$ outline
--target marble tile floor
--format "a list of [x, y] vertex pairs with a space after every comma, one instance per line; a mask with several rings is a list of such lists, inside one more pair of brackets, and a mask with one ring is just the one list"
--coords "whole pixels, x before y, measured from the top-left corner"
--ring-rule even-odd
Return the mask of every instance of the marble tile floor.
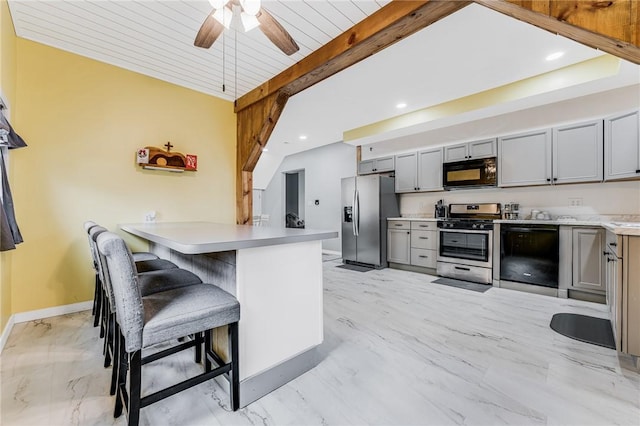
[[[226, 389], [211, 381], [143, 409], [140, 423], [146, 425], [488, 425], [506, 424], [515, 425], [640, 425], [640, 374], [620, 366], [630, 361], [620, 357], [612, 350], [572, 340], [553, 332], [548, 325], [554, 312], [570, 312], [606, 317], [605, 306], [581, 301], [558, 299], [497, 288], [481, 293], [429, 283], [436, 277], [389, 269], [362, 273], [338, 268], [339, 260], [324, 261], [325, 342], [319, 349], [322, 361], [316, 368], [236, 413], [230, 411]], [[89, 311], [16, 325], [0, 358], [1, 389], [0, 424], [5, 425], [126, 425], [125, 418], [112, 419], [113, 398], [107, 394], [111, 370], [102, 368], [101, 342]], [[188, 352], [146, 367], [143, 388], [152, 388], [200, 370]]]

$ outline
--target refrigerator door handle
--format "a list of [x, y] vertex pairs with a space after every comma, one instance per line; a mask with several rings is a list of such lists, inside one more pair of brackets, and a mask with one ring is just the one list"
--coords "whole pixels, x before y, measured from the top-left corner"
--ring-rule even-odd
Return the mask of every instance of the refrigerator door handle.
[[360, 236], [360, 193], [361, 192], [356, 189], [356, 197], [355, 202], [353, 205], [354, 210], [355, 208], [355, 213], [353, 219], [353, 223], [355, 224], [356, 232], [356, 237]]
[[352, 214], [353, 212], [352, 219], [352, 231], [354, 236], [357, 236], [356, 229], [357, 212], [356, 201], [356, 192], [354, 189], [353, 196], [353, 201], [352, 206], [353, 204], [353, 209]]

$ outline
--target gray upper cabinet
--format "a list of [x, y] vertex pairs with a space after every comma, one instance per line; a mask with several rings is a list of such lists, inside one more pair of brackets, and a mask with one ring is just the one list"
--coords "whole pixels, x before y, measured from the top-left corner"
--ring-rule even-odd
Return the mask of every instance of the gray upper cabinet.
[[443, 189], [442, 182], [442, 148], [438, 148], [412, 153], [397, 155], [395, 159], [396, 165], [395, 181], [396, 193], [409, 192], [435, 191]]
[[442, 162], [443, 153], [442, 148], [438, 148], [438, 149], [426, 150], [418, 152], [417, 173], [418, 179], [417, 191], [434, 191], [443, 189]]
[[444, 147], [444, 162], [451, 162], [462, 161], [470, 159], [476, 159], [492, 157], [496, 157], [496, 138], [476, 141]]
[[360, 161], [358, 165], [358, 174], [362, 175], [374, 173], [380, 173], [394, 171], [395, 167], [395, 160], [393, 156], [388, 157], [383, 157], [379, 158]]
[[520, 186], [603, 181], [603, 124], [602, 120], [586, 122], [521, 134], [502, 137], [498, 139], [498, 164], [499, 186], [505, 187], [512, 186]]
[[603, 180], [603, 120], [597, 120], [588, 122], [553, 128], [553, 183], [599, 182]]
[[640, 112], [637, 110], [629, 112], [604, 118], [604, 144], [605, 148], [604, 159], [604, 180], [610, 180], [636, 178], [640, 178]]
[[413, 192], [417, 191], [417, 153], [404, 154], [396, 155], [395, 160], [396, 164], [395, 181], [395, 193], [408, 192]]
[[539, 185], [548, 184], [551, 180], [551, 152], [552, 148], [551, 129], [544, 129], [537, 131], [501, 137], [498, 140], [498, 170], [499, 186], [503, 187], [516, 186]]

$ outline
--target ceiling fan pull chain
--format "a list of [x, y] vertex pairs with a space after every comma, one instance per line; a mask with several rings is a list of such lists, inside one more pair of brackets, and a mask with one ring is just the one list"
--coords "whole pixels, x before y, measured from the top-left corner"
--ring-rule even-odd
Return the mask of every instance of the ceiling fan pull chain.
[[226, 84], [225, 76], [225, 72], [226, 66], [225, 62], [226, 58], [225, 47], [226, 44], [225, 35], [223, 31], [222, 38], [222, 57], [223, 55], [222, 62], [223, 64], [222, 75], [223, 82], [222, 86], [222, 90], [223, 94], [226, 91], [226, 87], [225, 82]]

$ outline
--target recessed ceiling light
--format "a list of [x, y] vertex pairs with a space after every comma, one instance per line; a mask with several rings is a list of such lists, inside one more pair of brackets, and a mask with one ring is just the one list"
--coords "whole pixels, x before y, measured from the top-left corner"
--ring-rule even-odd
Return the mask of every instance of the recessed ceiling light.
[[262, 152], [268, 152], [268, 148], [264, 147], [262, 148]]
[[395, 105], [397, 109], [402, 109], [407, 107], [407, 104], [405, 103], [399, 103]]
[[301, 140], [306, 140], [307, 138], [307, 136], [305, 135], [300, 135], [299, 138]]
[[558, 59], [564, 55], [564, 52], [560, 51], [556, 52], [555, 52], [549, 55], [545, 58], [548, 61], [552, 61]]

